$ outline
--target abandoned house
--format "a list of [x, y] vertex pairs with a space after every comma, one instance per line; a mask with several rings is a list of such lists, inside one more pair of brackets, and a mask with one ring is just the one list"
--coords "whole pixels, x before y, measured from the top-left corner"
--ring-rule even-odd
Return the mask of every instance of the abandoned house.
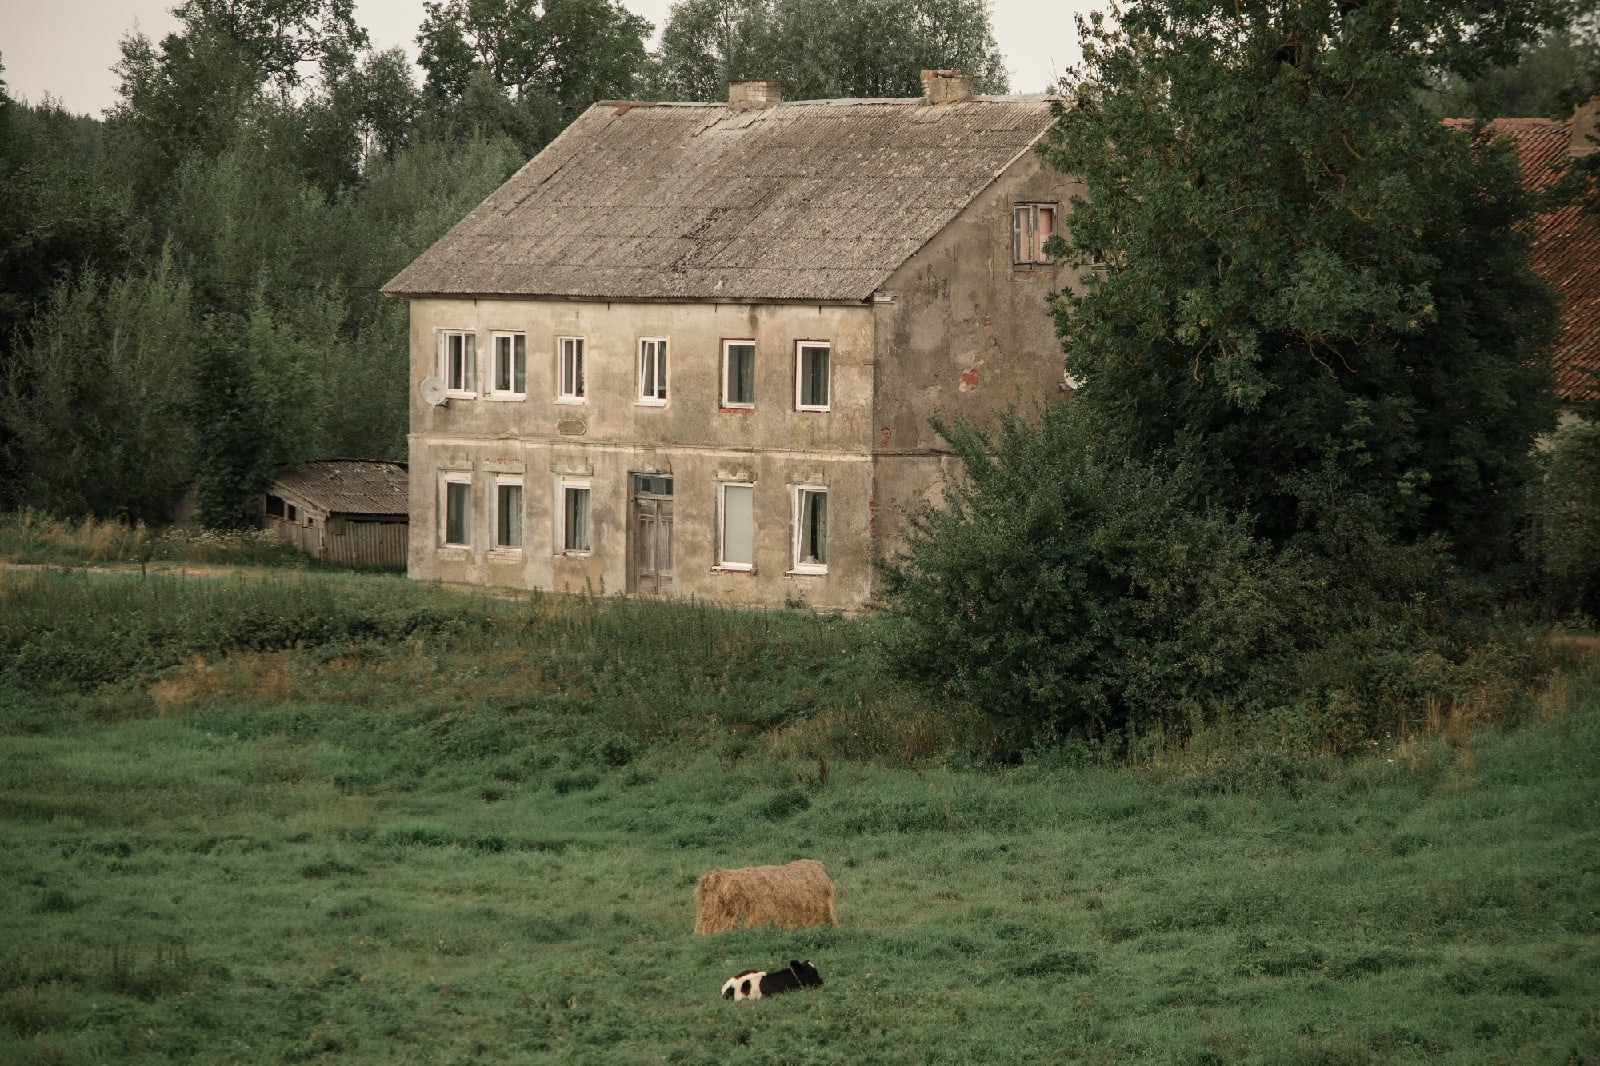
[[408, 479], [406, 463], [355, 459], [330, 459], [282, 467], [262, 499], [263, 524], [283, 541], [316, 558], [344, 565], [399, 568], [406, 566], [408, 541]]
[[410, 300], [410, 576], [500, 586], [695, 596], [730, 603], [856, 607], [874, 592], [873, 557], [899, 545], [908, 509], [937, 497], [953, 458], [928, 423], [934, 413], [981, 419], [1011, 405], [1038, 405], [1067, 391], [1046, 295], [1077, 280], [1046, 248], [1078, 183], [1043, 168], [1032, 148], [1053, 122], [1049, 97], [974, 97], [969, 77], [928, 70], [920, 99], [783, 102], [772, 82], [734, 83], [727, 104], [599, 102], [383, 289]]

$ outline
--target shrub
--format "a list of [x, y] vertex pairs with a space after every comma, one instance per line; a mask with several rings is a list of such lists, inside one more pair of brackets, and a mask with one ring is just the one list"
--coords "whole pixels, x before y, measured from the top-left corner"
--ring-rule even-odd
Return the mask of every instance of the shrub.
[[1544, 457], [1543, 477], [1533, 485], [1530, 520], [1525, 540], [1526, 549], [1536, 566], [1544, 601], [1558, 616], [1580, 611], [1592, 618], [1600, 616], [1600, 425], [1584, 423], [1566, 426], [1554, 436], [1552, 447]]
[[1013, 415], [1002, 419], [993, 437], [969, 425], [938, 426], [965, 465], [942, 510], [927, 507], [911, 521], [907, 552], [884, 564], [887, 603], [901, 622], [885, 643], [892, 661], [906, 674], [931, 677], [1005, 721], [1013, 744], [1187, 719], [1205, 710], [1293, 650], [1291, 605], [1305, 597], [1297, 571], [1268, 557], [1243, 520], [1193, 499], [1195, 479], [1181, 461], [1169, 469], [1139, 462], [1105, 444], [1073, 405], [1050, 408], [1032, 425]]
[[1376, 505], [1335, 469], [1299, 479], [1302, 531], [1278, 548], [1253, 535], [1248, 519], [1218, 509], [1199, 496], [1202, 480], [1182, 457], [1149, 464], [1130, 457], [1075, 405], [1050, 408], [1033, 424], [1008, 415], [992, 436], [970, 426], [941, 427], [964, 465], [942, 511], [927, 507], [913, 520], [906, 552], [885, 564], [886, 602], [897, 621], [884, 646], [900, 672], [930, 681], [988, 713], [1013, 751], [1074, 738], [1162, 736], [1179, 742], [1200, 722], [1292, 708], [1296, 724], [1288, 750], [1350, 751], [1423, 716], [1428, 706], [1453, 706], [1531, 674], [1531, 651], [1500, 616], [1493, 585], [1460, 569], [1445, 539], [1398, 540]]

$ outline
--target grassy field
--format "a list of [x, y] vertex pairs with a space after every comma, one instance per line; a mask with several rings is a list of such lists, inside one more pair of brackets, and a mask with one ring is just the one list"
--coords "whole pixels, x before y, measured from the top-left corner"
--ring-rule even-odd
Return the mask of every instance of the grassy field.
[[[989, 1063], [1576, 1063], [1600, 1061], [1600, 669], [1575, 659], [1516, 728], [1403, 737], [1367, 759], [1338, 762], [1247, 750], [1138, 768], [1035, 761], [998, 769], [962, 753], [982, 746], [981, 723], [877, 676], [877, 621], [582, 598], [487, 599], [387, 579], [322, 573], [229, 579], [29, 572], [0, 579], [0, 1062]], [[823, 860], [839, 889], [837, 928], [692, 936], [694, 881], [705, 869], [802, 857]], [[825, 987], [751, 1004], [717, 998], [730, 974], [812, 958]]]

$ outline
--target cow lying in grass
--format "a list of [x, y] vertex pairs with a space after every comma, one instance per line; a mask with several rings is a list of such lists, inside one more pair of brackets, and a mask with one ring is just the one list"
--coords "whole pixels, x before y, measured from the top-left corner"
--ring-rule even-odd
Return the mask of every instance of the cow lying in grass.
[[722, 996], [726, 999], [755, 999], [802, 987], [818, 987], [823, 983], [819, 973], [810, 961], [792, 960], [786, 970], [769, 972], [757, 971], [746, 971], [728, 980], [722, 987]]

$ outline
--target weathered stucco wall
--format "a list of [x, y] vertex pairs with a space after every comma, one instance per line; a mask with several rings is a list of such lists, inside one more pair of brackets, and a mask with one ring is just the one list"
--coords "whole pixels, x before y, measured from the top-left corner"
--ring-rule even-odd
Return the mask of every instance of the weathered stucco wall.
[[1012, 207], [1021, 202], [1058, 204], [1055, 232], [1065, 234], [1070, 197], [1084, 192], [1080, 182], [1044, 168], [1029, 151], [890, 278], [874, 305], [877, 350], [873, 416], [874, 447], [878, 457], [875, 493], [879, 550], [887, 554], [900, 547], [906, 512], [927, 498], [937, 503], [944, 479], [956, 470], [946, 442], [928, 424], [934, 414], [983, 423], [1009, 407], [1025, 410], [1064, 398], [1062, 359], [1046, 300], [1050, 292], [1078, 285], [1078, 272], [1061, 264], [1016, 265], [1013, 260]]
[[[413, 386], [410, 454], [412, 522], [409, 571], [413, 577], [535, 588], [619, 591], [630, 588], [632, 473], [668, 474], [673, 478], [673, 594], [705, 596], [732, 603], [761, 604], [796, 599], [822, 607], [857, 605], [870, 590], [872, 311], [863, 306], [582, 303], [565, 301], [415, 299], [411, 301], [412, 384], [437, 375], [440, 330], [467, 330], [476, 335], [477, 395], [430, 407]], [[754, 485], [753, 570], [718, 570], [718, 484], [738, 481]], [[827, 574], [792, 574], [795, 485], [823, 486], [828, 490]], [[518, 399], [490, 398], [491, 337], [497, 331], [523, 334], [527, 345], [526, 396]], [[828, 411], [796, 411], [796, 342], [830, 343]], [[558, 552], [561, 478], [588, 483], [593, 541], [589, 553]], [[754, 406], [744, 410], [721, 406], [724, 340], [753, 340], [756, 348]], [[523, 479], [523, 544], [520, 553], [494, 550], [493, 504], [496, 476]], [[443, 482], [450, 474], [471, 479], [471, 530], [467, 547], [443, 544]], [[639, 338], [665, 338], [668, 346], [668, 389], [664, 404], [638, 401]], [[556, 337], [577, 336], [585, 339], [585, 397], [581, 403], [558, 400]]]
[[[956, 464], [928, 423], [933, 413], [982, 421], [1009, 407], [1029, 408], [1063, 397], [1061, 360], [1045, 296], [1077, 278], [1059, 264], [1015, 265], [1011, 213], [1018, 202], [1067, 204], [1077, 185], [1047, 170], [1029, 152], [897, 271], [870, 305], [601, 302], [515, 299], [412, 299], [411, 304], [412, 392], [410, 573], [415, 577], [529, 588], [651, 591], [635, 581], [634, 473], [672, 477], [672, 592], [739, 604], [776, 604], [798, 599], [818, 607], [857, 607], [873, 593], [872, 556], [900, 547], [907, 509], [938, 499]], [[430, 407], [414, 387], [426, 377], [445, 376], [440, 361], [440, 331], [469, 331], [476, 339], [474, 393]], [[720, 483], [753, 484], [753, 568], [719, 568]], [[796, 485], [827, 489], [827, 573], [796, 572]], [[796, 344], [824, 340], [830, 345], [829, 410], [797, 411]], [[589, 486], [593, 541], [588, 552], [562, 552], [558, 543], [562, 478]], [[756, 349], [753, 407], [732, 409], [723, 404], [723, 344], [730, 340], [753, 341]], [[492, 394], [493, 336], [498, 332], [521, 335], [526, 343], [525, 395], [511, 398]], [[493, 550], [496, 478], [521, 478], [523, 542], [520, 551]], [[639, 342], [643, 337], [667, 340], [668, 382], [664, 403], [639, 398]], [[470, 532], [467, 545], [444, 544], [444, 484], [450, 476], [470, 483]], [[558, 337], [583, 337], [585, 396], [576, 402], [558, 395]]]

